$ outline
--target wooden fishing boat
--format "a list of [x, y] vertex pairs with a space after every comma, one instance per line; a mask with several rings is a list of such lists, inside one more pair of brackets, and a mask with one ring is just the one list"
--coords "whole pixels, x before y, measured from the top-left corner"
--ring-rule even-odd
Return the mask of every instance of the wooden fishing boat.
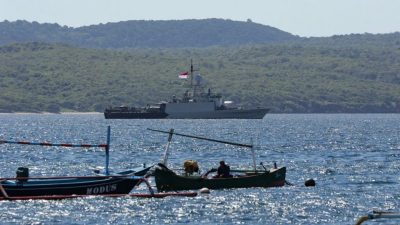
[[162, 164], [160, 164], [155, 168], [154, 175], [156, 186], [158, 191], [169, 191], [186, 190], [206, 188], [213, 189], [238, 188], [263, 187], [277, 187], [284, 186], [285, 182], [286, 168], [284, 167], [263, 171], [260, 170], [256, 171], [246, 172], [242, 175], [234, 176], [227, 178], [208, 178], [203, 176], [187, 175], [179, 175]]
[[[259, 170], [256, 166], [255, 153], [252, 145], [231, 142], [184, 134], [175, 133], [172, 128], [169, 132], [151, 129], [147, 129], [150, 130], [165, 133], [169, 133], [168, 141], [164, 155], [163, 162], [159, 164], [155, 167], [153, 175], [154, 175], [156, 186], [158, 191], [167, 191], [188, 190], [205, 188], [212, 189], [239, 188], [262, 187], [277, 187], [284, 186], [286, 182], [285, 178], [286, 176], [286, 167], [277, 168], [275, 163], [274, 168], [269, 170], [263, 166], [264, 170]], [[207, 177], [208, 173], [217, 171], [216, 169], [212, 169], [205, 175], [195, 175], [191, 172], [180, 175], [170, 169], [166, 166], [169, 153], [169, 146], [173, 135], [187, 137], [210, 141], [243, 147], [251, 148], [253, 157], [253, 169], [247, 170], [229, 170], [236, 173], [230, 177], [222, 178]]]
[[[151, 198], [162, 198], [170, 196], [181, 197], [193, 197], [197, 196], [197, 192], [177, 192], [155, 193], [147, 180], [143, 178], [134, 176], [130, 177], [118, 175], [114, 176], [100, 176], [68, 177], [47, 177], [33, 178], [34, 181], [19, 183], [22, 181], [11, 182], [10, 180], [21, 178], [10, 178], [0, 181], [0, 200], [55, 200], [77, 198], [81, 198], [93, 196], [110, 197], [128, 197]], [[143, 182], [148, 186], [149, 193], [130, 193], [131, 189]], [[139, 173], [143, 173], [143, 171], [139, 171]]]
[[13, 178], [0, 178], [0, 196], [4, 199], [16, 198], [26, 196], [32, 197], [35, 196], [51, 196], [58, 195], [62, 196], [75, 195], [91, 195], [114, 194], [127, 194], [144, 179], [141, 177], [136, 176], [142, 174], [150, 168], [144, 168], [140, 171], [127, 171], [115, 174], [116, 175], [110, 175], [108, 167], [109, 167], [109, 159], [110, 127], [108, 127], [107, 140], [107, 144], [92, 145], [90, 144], [54, 144], [46, 142], [41, 143], [21, 141], [11, 141], [1, 140], [0, 143], [5, 144], [35, 145], [46, 146], [77, 147], [83, 147], [87, 148], [94, 147], [98, 147], [105, 148], [106, 152], [106, 160], [105, 173], [99, 173], [94, 176], [58, 177], [29, 177], [29, 169], [22, 167], [18, 168], [17, 173], [17, 177]]
[[0, 182], [0, 189], [2, 189], [3, 196], [13, 197], [24, 196], [60, 195], [88, 195], [111, 194], [127, 194], [141, 181], [139, 178], [135, 178], [131, 176], [84, 176], [82, 177], [46, 177], [30, 178], [26, 181], [22, 181], [17, 179], [7, 178]]

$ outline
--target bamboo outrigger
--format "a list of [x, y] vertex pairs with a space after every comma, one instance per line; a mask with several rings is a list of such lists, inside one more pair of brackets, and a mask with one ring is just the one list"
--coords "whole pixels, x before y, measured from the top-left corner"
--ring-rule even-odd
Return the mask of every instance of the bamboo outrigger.
[[400, 212], [393, 212], [377, 211], [373, 211], [373, 212], [366, 215], [360, 217], [357, 221], [355, 225], [360, 225], [364, 222], [369, 220], [378, 219], [385, 219], [383, 218], [390, 219], [400, 219]]

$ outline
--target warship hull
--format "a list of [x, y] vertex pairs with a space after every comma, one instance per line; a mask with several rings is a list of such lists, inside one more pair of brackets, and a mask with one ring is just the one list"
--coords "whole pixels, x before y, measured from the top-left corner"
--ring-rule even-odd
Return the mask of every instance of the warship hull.
[[267, 109], [252, 109], [244, 110], [234, 109], [230, 110], [228, 109], [226, 110], [217, 110], [210, 112], [176, 112], [168, 115], [166, 118], [171, 119], [261, 119], [267, 114], [269, 110]]
[[207, 111], [199, 112], [189, 111], [185, 112], [181, 112], [161, 113], [156, 113], [148, 114], [150, 113], [128, 112], [113, 112], [111, 111], [103, 113], [106, 119], [261, 119], [268, 113], [269, 109], [247, 109], [249, 110], [241, 109], [226, 109], [224, 110]]
[[109, 112], [104, 112], [104, 115], [105, 119], [158, 119], [165, 118], [169, 115], [168, 114], [164, 113], [149, 113], [143, 112], [145, 113], [135, 112], [117, 112], [107, 111]]

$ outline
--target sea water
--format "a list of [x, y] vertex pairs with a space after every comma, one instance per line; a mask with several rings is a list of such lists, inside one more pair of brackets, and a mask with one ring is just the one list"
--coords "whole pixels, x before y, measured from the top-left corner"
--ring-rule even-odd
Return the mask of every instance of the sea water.
[[[161, 161], [169, 135], [146, 130], [148, 128], [168, 131], [173, 128], [175, 132], [254, 145], [257, 165], [262, 161], [267, 168], [272, 168], [274, 164], [287, 167], [287, 181], [294, 185], [277, 188], [260, 188], [212, 190], [210, 194], [201, 194], [194, 198], [178, 197], [169, 197], [161, 199], [119, 198], [94, 197], [53, 201], [39, 200], [0, 202], [0, 224], [280, 224], [354, 224], [357, 218], [373, 210], [400, 211], [399, 189], [400, 155], [400, 114], [267, 114], [263, 120], [105, 120], [102, 114], [74, 114], [52, 115], [28, 114], [0, 114], [0, 140], [82, 144], [106, 144], [107, 126], [111, 126], [110, 169], [115, 172], [143, 165], [151, 165]], [[95, 148], [74, 148], [31, 146], [0, 144], [0, 177], [14, 177], [16, 169], [21, 166], [28, 167], [31, 176], [91, 175], [94, 169], [104, 169], [105, 159], [103, 150]], [[202, 172], [217, 166], [220, 160], [224, 160], [233, 168], [253, 168], [252, 154], [249, 149], [182, 137], [174, 136], [170, 145], [169, 166], [179, 169], [183, 167], [183, 162], [188, 159], [197, 160]], [[399, 224], [400, 220], [377, 220], [371, 224]], [[304, 187], [304, 181], [313, 178], [316, 182], [316, 187]], [[145, 185], [137, 187], [133, 192], [146, 193]]]

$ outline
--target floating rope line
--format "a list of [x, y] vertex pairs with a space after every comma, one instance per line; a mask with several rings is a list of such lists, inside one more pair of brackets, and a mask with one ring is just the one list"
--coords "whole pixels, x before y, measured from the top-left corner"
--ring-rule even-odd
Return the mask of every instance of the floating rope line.
[[65, 143], [57, 144], [45, 142], [36, 142], [20, 141], [16, 141], [0, 140], [0, 144], [6, 144], [4, 143], [11, 144], [29, 145], [46, 146], [52, 146], [67, 147], [71, 147], [88, 148], [97, 147], [104, 148], [105, 150], [106, 157], [105, 168], [105, 175], [109, 175], [109, 153], [110, 145], [111, 133], [111, 129], [109, 125], [107, 128], [107, 144], [73, 144]]
[[51, 146], [70, 147], [76, 147], [87, 148], [98, 147], [102, 148], [106, 148], [109, 146], [106, 144], [95, 144], [97, 145], [91, 144], [73, 144], [63, 143], [57, 144], [59, 143], [38, 142], [34, 142], [20, 141], [14, 141], [0, 140], [0, 144], [13, 144], [28, 145], [47, 146]]

